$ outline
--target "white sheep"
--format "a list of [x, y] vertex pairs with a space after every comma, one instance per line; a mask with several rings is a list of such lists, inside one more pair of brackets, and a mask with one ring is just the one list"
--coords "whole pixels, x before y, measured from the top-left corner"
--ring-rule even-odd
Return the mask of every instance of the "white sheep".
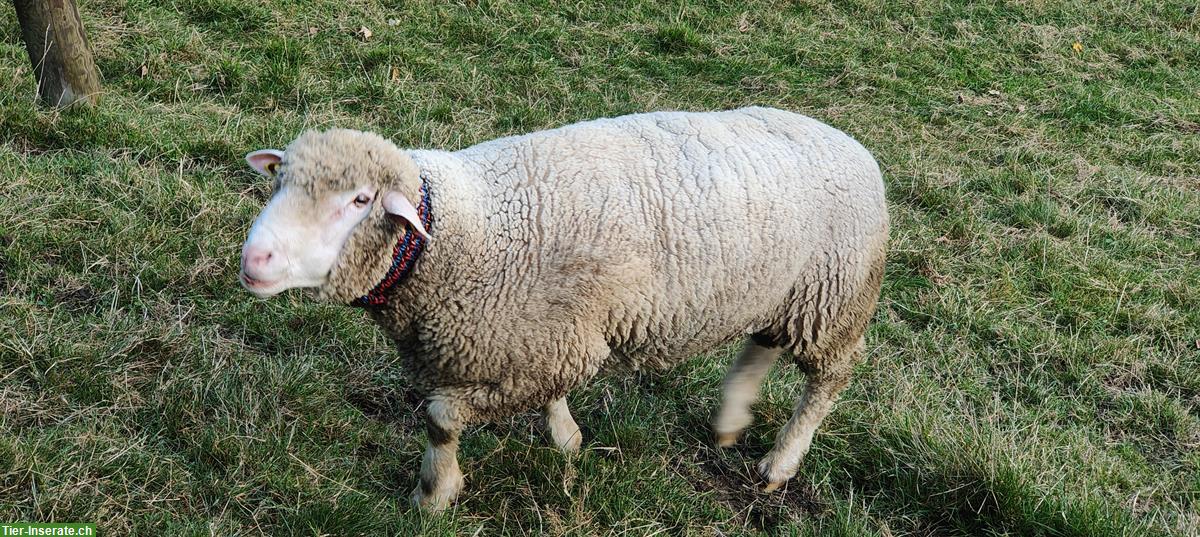
[[604, 119], [488, 142], [459, 151], [402, 150], [375, 134], [341, 129], [305, 132], [282, 152], [267, 149], [246, 156], [253, 168], [276, 179], [275, 193], [252, 227], [242, 253], [242, 283], [261, 298], [295, 287], [314, 287], [320, 299], [359, 305], [396, 341], [410, 382], [426, 397], [428, 446], [412, 501], [428, 509], [443, 509], [456, 497], [464, 482], [455, 457], [460, 433], [467, 425], [541, 407], [553, 442], [569, 453], [580, 449], [580, 434], [564, 396], [602, 370], [664, 367], [737, 339], [749, 337], [724, 381], [723, 402], [712, 423], [720, 446], [732, 444], [751, 421], [750, 407], [772, 362], [786, 350], [808, 377], [792, 416], [757, 467], [769, 492], [794, 476], [817, 428], [847, 383], [879, 294], [889, 228], [881, 173], [870, 153], [844, 133], [805, 116], [764, 107], [713, 113], [661, 112]]

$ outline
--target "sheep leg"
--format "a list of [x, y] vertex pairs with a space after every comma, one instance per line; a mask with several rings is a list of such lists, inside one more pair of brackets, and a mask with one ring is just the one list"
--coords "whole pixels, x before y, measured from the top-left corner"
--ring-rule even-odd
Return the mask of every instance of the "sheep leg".
[[778, 433], [775, 445], [757, 465], [760, 476], [765, 481], [764, 492], [771, 492], [777, 489], [797, 473], [799, 466], [809, 449], [816, 430], [828, 414], [842, 391], [849, 383], [851, 366], [862, 352], [863, 342], [862, 338], [843, 352], [834, 354], [829, 362], [816, 362], [820, 367], [813, 368], [809, 373], [803, 392], [798, 400], [792, 417]]
[[754, 420], [749, 407], [757, 400], [762, 382], [775, 360], [782, 352], [781, 348], [762, 345], [751, 339], [746, 342], [741, 352], [725, 376], [722, 391], [722, 404], [712, 423], [718, 447], [728, 447], [734, 444], [743, 430]]
[[433, 512], [445, 510], [455, 499], [463, 487], [464, 479], [456, 458], [459, 442], [459, 437], [465, 425], [458, 407], [445, 399], [433, 398], [427, 408], [427, 424], [428, 444], [421, 464], [419, 485], [412, 491], [411, 500], [416, 507]]
[[580, 430], [571, 414], [565, 396], [548, 404], [544, 409], [544, 424], [554, 442], [564, 453], [571, 454], [577, 453], [580, 449], [582, 437]]

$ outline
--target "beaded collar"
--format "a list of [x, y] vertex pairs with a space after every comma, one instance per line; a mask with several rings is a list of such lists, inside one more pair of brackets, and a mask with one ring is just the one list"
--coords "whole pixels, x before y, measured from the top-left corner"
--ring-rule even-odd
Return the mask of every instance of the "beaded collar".
[[[386, 304], [388, 300], [388, 292], [409, 274], [426, 245], [426, 240], [410, 226], [406, 226], [406, 230], [398, 240], [393, 250], [392, 263], [383, 279], [364, 295], [351, 302], [350, 306], [363, 307], [377, 307]], [[430, 198], [427, 178], [423, 172], [421, 176], [422, 182], [420, 190], [420, 203], [417, 209], [418, 215], [424, 227], [428, 232], [432, 231], [432, 220]]]

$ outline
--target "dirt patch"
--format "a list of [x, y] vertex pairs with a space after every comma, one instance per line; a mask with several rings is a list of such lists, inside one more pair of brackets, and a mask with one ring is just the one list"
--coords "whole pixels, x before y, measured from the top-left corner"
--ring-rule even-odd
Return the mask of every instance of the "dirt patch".
[[808, 516], [819, 516], [828, 512], [829, 506], [808, 483], [797, 479], [791, 480], [781, 489], [769, 494], [761, 492], [761, 483], [755, 469], [756, 459], [739, 453], [734, 461], [721, 460], [719, 453], [706, 449], [700, 452], [693, 464], [685, 465], [696, 490], [712, 494], [716, 500], [727, 507], [735, 514], [734, 521], [753, 527], [758, 530], [770, 532], [789, 522], [797, 522]]
[[94, 309], [98, 300], [98, 295], [89, 287], [85, 285], [81, 286], [73, 286], [62, 289], [55, 293], [55, 302], [64, 305], [70, 312], [79, 312]]

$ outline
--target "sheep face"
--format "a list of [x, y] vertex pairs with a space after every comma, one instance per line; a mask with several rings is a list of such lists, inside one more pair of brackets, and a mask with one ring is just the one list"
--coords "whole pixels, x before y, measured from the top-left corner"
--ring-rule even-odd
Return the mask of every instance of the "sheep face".
[[246, 159], [254, 169], [275, 178], [275, 191], [267, 205], [255, 221], [243, 246], [240, 279], [246, 289], [262, 299], [292, 288], [318, 287], [324, 284], [344, 245], [354, 229], [368, 217], [377, 196], [375, 185], [362, 185], [319, 192], [289, 179], [289, 174], [280, 172], [283, 154], [272, 149], [249, 154]]

